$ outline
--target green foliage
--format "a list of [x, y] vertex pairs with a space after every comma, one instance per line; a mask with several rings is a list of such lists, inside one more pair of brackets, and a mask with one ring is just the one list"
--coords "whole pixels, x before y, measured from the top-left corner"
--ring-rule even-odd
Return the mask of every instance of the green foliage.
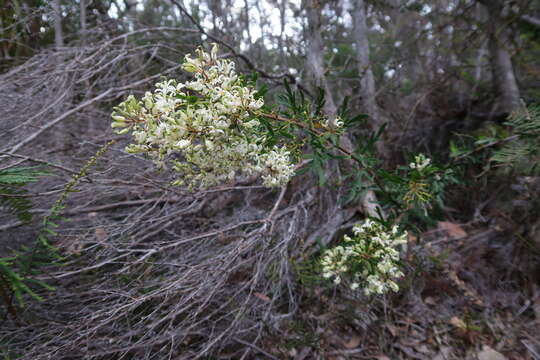
[[[12, 299], [15, 298], [20, 306], [24, 306], [23, 297], [24, 293], [36, 300], [40, 301], [43, 299], [33, 291], [29, 286], [31, 283], [47, 289], [53, 288], [41, 281], [35, 279], [29, 276], [34, 275], [35, 263], [42, 261], [49, 262], [48, 250], [44, 258], [41, 249], [36, 248], [35, 250], [23, 249], [21, 253], [17, 253], [10, 257], [0, 258], [0, 302], [4, 304], [12, 316], [16, 317], [16, 311], [12, 303]], [[36, 167], [16, 167], [0, 170], [0, 205], [4, 206], [19, 218], [22, 222], [29, 222], [32, 217], [30, 210], [32, 206], [30, 199], [26, 196], [28, 192], [24, 188], [25, 185], [38, 181], [39, 177], [49, 174], [43, 171], [39, 171]]]
[[[12, 317], [17, 321], [18, 317], [17, 309], [13, 303], [14, 298], [20, 308], [24, 306], [24, 297], [28, 296], [32, 299], [38, 301], [45, 300], [33, 289], [36, 287], [51, 291], [55, 288], [35, 277], [41, 273], [40, 269], [44, 266], [50, 266], [58, 263], [63, 259], [57, 252], [55, 247], [51, 245], [51, 239], [58, 234], [54, 229], [58, 227], [58, 222], [65, 219], [59, 214], [64, 207], [65, 201], [71, 192], [74, 192], [81, 179], [87, 176], [89, 170], [114, 142], [112, 141], [100, 148], [96, 154], [91, 158], [87, 162], [66, 186], [64, 190], [51, 209], [49, 215], [45, 216], [42, 223], [42, 227], [32, 248], [23, 247], [9, 257], [0, 258], [0, 304], [3, 304]], [[4, 170], [0, 175], [0, 184], [17, 185], [21, 186], [27, 182], [36, 181], [38, 176], [46, 174], [42, 172], [37, 172], [30, 168]], [[16, 207], [17, 212], [22, 211]]]
[[[355, 153], [350, 153], [340, 146], [340, 138], [346, 130], [365, 120], [366, 115], [362, 114], [352, 117], [348, 112], [348, 97], [344, 101], [336, 119], [332, 122], [323, 112], [325, 102], [323, 89], [318, 89], [317, 97], [312, 100], [305, 97], [302, 91], [293, 91], [286, 80], [284, 84], [285, 93], [278, 96], [278, 101], [281, 106], [281, 115], [285, 118], [293, 120], [281, 126], [279, 135], [299, 142], [299, 146], [303, 146], [305, 151], [303, 158], [309, 161], [306, 166], [296, 173], [300, 174], [310, 171], [318, 175], [320, 187], [327, 183], [326, 165], [328, 161], [354, 158], [355, 162], [365, 165], [371, 165], [376, 161], [372, 155], [375, 143], [381, 135], [382, 131], [372, 135], [356, 149]], [[365, 191], [364, 187], [359, 185], [368, 174], [361, 170], [357, 173], [347, 175], [353, 180], [352, 191], [344, 202], [349, 202], [357, 198]], [[292, 135], [302, 130], [301, 141]]]
[[291, 263], [294, 269], [296, 277], [298, 281], [303, 287], [307, 289], [320, 285], [324, 283], [324, 281], [321, 277], [322, 269], [322, 265], [318, 257], [309, 257], [299, 261], [291, 259]]
[[36, 167], [14, 167], [16, 168], [11, 168], [0, 170], [0, 206], [5, 206], [23, 222], [27, 222], [31, 220], [32, 216], [29, 211], [32, 206], [32, 204], [28, 197], [24, 196], [28, 193], [23, 187], [29, 183], [38, 181], [39, 177], [48, 174], [42, 171], [38, 171]]
[[540, 105], [531, 105], [527, 107], [523, 104], [521, 108], [510, 115], [505, 123], [505, 127], [488, 122], [481, 128], [471, 135], [460, 135], [450, 143], [451, 165], [463, 164], [481, 166], [483, 171], [476, 177], [480, 177], [490, 171], [499, 169], [505, 174], [513, 173], [515, 175], [538, 175], [540, 171]]
[[[363, 197], [367, 191], [375, 191], [381, 212], [375, 221], [382, 222], [388, 227], [395, 222], [408, 223], [419, 219], [430, 224], [432, 210], [437, 210], [443, 207], [445, 190], [448, 185], [458, 183], [458, 179], [451, 166], [445, 167], [434, 164], [424, 155], [411, 155], [411, 159], [406, 165], [390, 170], [382, 168], [382, 161], [377, 153], [376, 146], [385, 131], [385, 126], [371, 132], [366, 136], [356, 141], [356, 148], [350, 151], [341, 147], [340, 138], [349, 129], [358, 125], [365, 127], [366, 116], [362, 114], [353, 116], [348, 112], [348, 99], [344, 100], [337, 118], [341, 125], [338, 129], [328, 125], [328, 120], [323, 113], [324, 95], [322, 90], [318, 92], [318, 96], [312, 100], [306, 98], [302, 92], [292, 90], [286, 81], [284, 85], [285, 92], [278, 98], [283, 118], [294, 120], [284, 124], [279, 135], [285, 135], [303, 130], [301, 140], [307, 164], [296, 173], [311, 171], [318, 176], [320, 186], [327, 185], [327, 163], [331, 160], [347, 160], [351, 165], [345, 167], [345, 173], [341, 184], [346, 184], [347, 192], [341, 201], [345, 204], [354, 203]], [[276, 142], [280, 141], [271, 122], [268, 122], [269, 138]], [[386, 214], [386, 221], [383, 215], [383, 210]]]
[[504, 124], [511, 128], [513, 135], [506, 138], [506, 143], [499, 149], [494, 152], [491, 160], [498, 165], [522, 175], [538, 175], [540, 172], [540, 105], [530, 105], [528, 108], [524, 106], [519, 110], [510, 115], [509, 120]]
[[[55, 288], [43, 282], [25, 274], [29, 272], [29, 275], [34, 275], [36, 265], [40, 262], [35, 260], [35, 252], [33, 258], [23, 254], [16, 254], [15, 256], [7, 258], [0, 258], [0, 285], [4, 290], [2, 296], [6, 290], [11, 292], [10, 297], [14, 296], [20, 306], [24, 306], [23, 295], [29, 295], [33, 300], [42, 301], [44, 299], [34, 292], [27, 284], [34, 284], [51, 291]], [[49, 264], [49, 257], [45, 257], [41, 254], [40, 258]], [[10, 298], [4, 298], [3, 301], [9, 303], [11, 302]], [[17, 271], [14, 269], [23, 269], [27, 272]]]
[[[323, 91], [319, 91], [318, 96], [312, 100], [306, 99], [301, 92], [293, 92], [287, 82], [284, 82], [285, 93], [279, 97], [281, 108], [280, 114], [283, 119], [290, 119], [282, 126], [283, 133], [299, 133], [307, 161], [305, 167], [296, 173], [311, 171], [318, 175], [320, 187], [326, 185], [328, 172], [327, 162], [331, 160], [346, 160], [348, 164], [344, 168], [345, 174], [340, 185], [347, 184], [348, 194], [342, 199], [345, 204], [357, 201], [368, 191], [372, 189], [377, 195], [378, 216], [372, 217], [363, 225], [358, 224], [352, 229], [358, 236], [366, 228], [378, 229], [356, 242], [350, 236], [344, 236], [341, 244], [331, 249], [326, 249], [319, 263], [305, 262], [296, 267], [300, 283], [309, 284], [316, 282], [311, 275], [314, 271], [323, 273], [324, 278], [333, 277], [336, 284], [341, 284], [341, 274], [351, 281], [350, 285], [353, 290], [361, 286], [366, 294], [381, 294], [390, 289], [397, 291], [398, 286], [395, 280], [403, 275], [398, 266], [399, 252], [396, 248], [401, 244], [406, 242], [406, 234], [402, 232], [398, 239], [398, 226], [414, 230], [419, 219], [429, 223], [433, 216], [433, 209], [443, 208], [445, 197], [445, 190], [448, 185], [457, 183], [458, 179], [451, 166], [438, 166], [423, 154], [411, 155], [408, 163], [392, 170], [384, 169], [381, 165], [382, 161], [376, 152], [376, 145], [385, 130], [384, 126], [358, 141], [353, 151], [341, 147], [340, 137], [344, 135], [347, 129], [365, 120], [364, 114], [352, 118], [348, 113], [348, 106], [346, 98], [335, 122], [336, 126], [323, 114], [324, 102]], [[268, 121], [269, 137], [278, 143], [276, 128]], [[378, 256], [385, 252], [389, 253], [388, 257]], [[381, 229], [390, 229], [387, 234]], [[396, 242], [391, 241], [396, 236]], [[379, 239], [381, 244], [374, 240]]]

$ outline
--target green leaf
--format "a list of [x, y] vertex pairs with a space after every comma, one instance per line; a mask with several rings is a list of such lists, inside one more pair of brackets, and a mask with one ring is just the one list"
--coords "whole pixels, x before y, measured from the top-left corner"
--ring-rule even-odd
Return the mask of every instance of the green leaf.
[[323, 88], [319, 87], [317, 87], [317, 93], [315, 103], [315, 115], [317, 115], [321, 114], [326, 101], [325, 98], [325, 92]]
[[56, 236], [58, 235], [58, 233], [54, 231], [53, 230], [48, 228], [44, 228], [43, 230], [51, 235]]
[[267, 85], [265, 84], [263, 84], [254, 95], [255, 99], [263, 98], [267, 93], [269, 89]]
[[367, 114], [360, 114], [350, 118], [349, 118], [345, 120], [345, 124], [348, 128], [349, 127], [355, 123], [364, 123], [368, 116]]

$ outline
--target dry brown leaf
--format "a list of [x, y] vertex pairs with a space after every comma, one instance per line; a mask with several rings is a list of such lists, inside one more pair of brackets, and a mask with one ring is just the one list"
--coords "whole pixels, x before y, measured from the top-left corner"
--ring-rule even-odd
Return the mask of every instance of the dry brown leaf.
[[483, 300], [482, 300], [478, 294], [475, 289], [466, 284], [463, 280], [461, 280], [455, 271], [451, 270], [449, 271], [448, 272], [448, 276], [461, 291], [471, 300], [477, 305], [480, 306], [484, 306]]
[[268, 302], [272, 301], [271, 300], [269, 297], [261, 293], [257, 292], [256, 291], [253, 295], [262, 300]]
[[72, 255], [80, 255], [81, 252], [83, 248], [83, 246], [81, 242], [79, 237], [69, 237], [55, 245], [57, 246], [56, 247], [62, 250], [66, 253]]
[[414, 235], [410, 233], [407, 234], [408, 240], [408, 244], [412, 245], [416, 245], [418, 240], [418, 238]]
[[442, 222], [438, 222], [438, 229], [446, 231], [451, 238], [461, 238], [467, 236], [467, 232], [459, 225], [454, 223], [448, 222], [444, 222], [440, 221]]
[[97, 241], [100, 242], [104, 242], [107, 240], [108, 236], [108, 235], [105, 229], [101, 227], [99, 227], [95, 229], [95, 236]]
[[437, 304], [436, 300], [434, 300], [436, 299], [430, 296], [428, 296], [424, 299], [424, 303], [429, 305], [433, 305], [433, 306]]
[[462, 329], [466, 329], [467, 327], [464, 321], [461, 319], [455, 316], [449, 320], [449, 323], [457, 328]]
[[348, 342], [343, 345], [348, 349], [352, 349], [356, 348], [360, 345], [361, 341], [361, 339], [359, 336], [355, 335], [353, 335]]
[[484, 344], [482, 349], [478, 354], [478, 359], [481, 360], [507, 360], [505, 356], [486, 345], [485, 346]]

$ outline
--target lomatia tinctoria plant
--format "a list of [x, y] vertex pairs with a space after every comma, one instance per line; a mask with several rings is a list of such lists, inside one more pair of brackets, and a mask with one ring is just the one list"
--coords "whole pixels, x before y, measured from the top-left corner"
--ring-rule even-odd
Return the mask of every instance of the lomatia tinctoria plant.
[[357, 165], [350, 174], [346, 174], [350, 190], [345, 202], [355, 201], [366, 191], [374, 188], [380, 199], [380, 216], [371, 218], [353, 228], [351, 236], [345, 236], [341, 245], [324, 251], [321, 257], [322, 277], [331, 280], [336, 284], [345, 283], [353, 290], [362, 289], [368, 295], [399, 290], [397, 280], [404, 275], [400, 267], [400, 247], [406, 242], [407, 232], [403, 224], [404, 214], [413, 211], [427, 213], [433, 205], [442, 200], [444, 186], [452, 177], [452, 170], [439, 168], [422, 154], [413, 156], [410, 164], [398, 168], [393, 171], [383, 170], [373, 148], [383, 130], [375, 131], [352, 152], [340, 146], [340, 136], [346, 136], [347, 129], [364, 120], [364, 115], [350, 116], [345, 102], [338, 116], [331, 119], [323, 113], [324, 94], [321, 90], [314, 100], [306, 97], [303, 92], [293, 91], [288, 83], [284, 81], [284, 93], [278, 96], [278, 104], [272, 105], [265, 102], [266, 87], [256, 88], [256, 77], [249, 78], [238, 73], [233, 61], [218, 57], [218, 46], [214, 44], [208, 52], [199, 47], [194, 56], [186, 54], [182, 66], [183, 70], [193, 75], [191, 81], [181, 82], [171, 79], [164, 79], [156, 84], [154, 92], [147, 92], [139, 99], [132, 95], [115, 107], [112, 116], [112, 128], [119, 134], [131, 134], [131, 142], [126, 148], [127, 153], [147, 155], [158, 167], [172, 170], [176, 174], [173, 184], [194, 191], [234, 181], [239, 178], [256, 177], [267, 187], [283, 187], [297, 174], [310, 170], [316, 172], [323, 186], [325, 162], [333, 159], [348, 160]]

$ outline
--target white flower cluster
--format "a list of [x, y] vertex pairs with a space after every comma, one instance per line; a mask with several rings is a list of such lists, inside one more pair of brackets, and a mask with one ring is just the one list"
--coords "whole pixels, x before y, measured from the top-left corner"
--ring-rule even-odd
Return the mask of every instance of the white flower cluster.
[[337, 116], [333, 121], [329, 118], [325, 118], [322, 122], [321, 124], [324, 129], [329, 130], [337, 130], [342, 129], [345, 123], [344, 122], [341, 118], [342, 117]]
[[355, 290], [362, 286], [366, 295], [383, 294], [390, 290], [397, 292], [399, 288], [395, 280], [404, 275], [399, 266], [399, 252], [396, 247], [406, 242], [407, 232], [400, 233], [397, 224], [390, 231], [386, 231], [382, 225], [368, 219], [361, 225], [353, 226], [354, 237], [344, 236], [344, 244], [326, 251], [321, 261], [323, 269], [323, 277], [328, 279], [332, 277], [335, 284], [340, 284], [343, 278], [350, 280], [350, 289]]
[[425, 169], [425, 168], [431, 164], [431, 159], [422, 154], [418, 154], [420, 155], [415, 156], [415, 160], [409, 164], [410, 169], [415, 169], [419, 171], [420, 172]]
[[262, 99], [257, 99], [255, 89], [246, 85], [236, 72], [234, 62], [217, 58], [217, 48], [215, 44], [209, 54], [200, 48], [195, 59], [187, 55], [182, 66], [184, 70], [194, 74], [194, 80], [179, 84], [174, 80], [167, 80], [156, 84], [156, 90], [152, 93], [147, 91], [141, 101], [132, 96], [115, 108], [112, 127], [120, 134], [132, 132], [134, 142], [125, 149], [131, 153], [145, 153], [163, 168], [168, 160], [174, 169], [182, 175], [174, 183], [178, 185], [188, 185], [191, 189], [208, 187], [232, 180], [238, 175], [258, 175], [262, 177], [264, 186], [274, 187], [286, 184], [294, 174], [294, 165], [291, 161], [291, 154], [286, 148], [277, 146], [268, 147], [264, 145], [266, 140], [266, 131], [257, 118], [256, 113], [264, 104]]

